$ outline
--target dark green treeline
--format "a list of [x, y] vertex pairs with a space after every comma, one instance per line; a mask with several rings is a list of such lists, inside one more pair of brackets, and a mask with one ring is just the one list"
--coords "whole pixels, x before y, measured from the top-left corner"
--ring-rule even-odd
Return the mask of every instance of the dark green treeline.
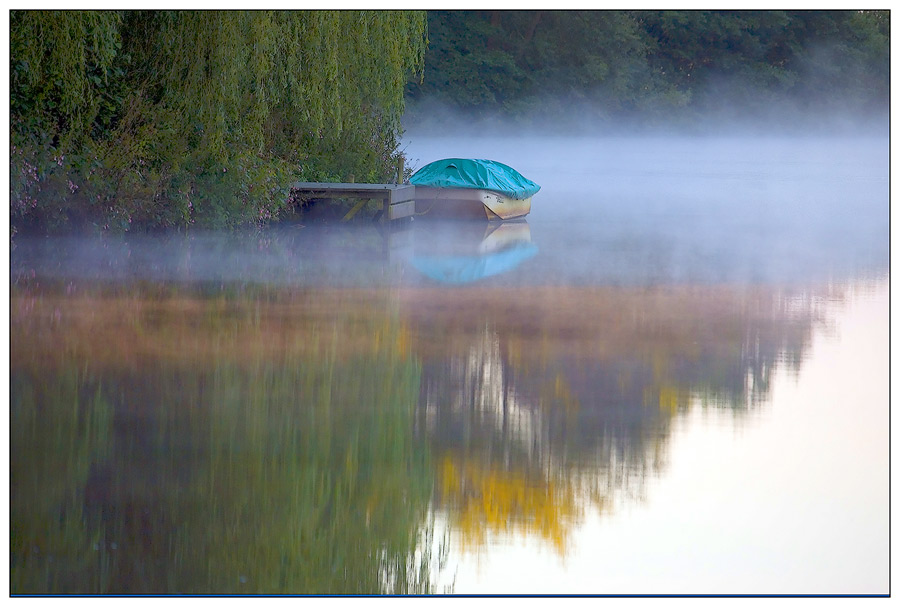
[[295, 180], [344, 180], [352, 173], [357, 180], [385, 181], [395, 168], [406, 80], [422, 73], [427, 21], [423, 12], [397, 11], [12, 11], [10, 17], [11, 220], [14, 233], [17, 229], [92, 226], [111, 230], [198, 225], [220, 227], [267, 221], [288, 211], [288, 185]]
[[887, 108], [889, 84], [890, 11], [437, 11], [428, 13], [429, 46], [426, 53], [424, 81], [408, 85], [409, 108], [408, 125], [427, 118], [434, 110], [433, 100], [472, 119], [493, 115], [511, 119], [558, 118], [578, 109], [578, 117], [612, 120], [637, 116], [645, 121], [701, 120], [714, 115], [771, 117], [773, 107], [787, 106], [802, 114], [812, 111], [867, 111]]

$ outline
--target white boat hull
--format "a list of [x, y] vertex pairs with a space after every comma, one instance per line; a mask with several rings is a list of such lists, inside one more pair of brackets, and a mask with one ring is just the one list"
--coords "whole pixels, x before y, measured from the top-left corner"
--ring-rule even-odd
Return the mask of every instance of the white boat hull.
[[524, 199], [511, 198], [495, 191], [466, 188], [437, 188], [416, 186], [415, 192], [416, 206], [416, 214], [425, 214], [444, 217], [481, 217], [490, 220], [522, 218], [530, 212], [531, 197]]

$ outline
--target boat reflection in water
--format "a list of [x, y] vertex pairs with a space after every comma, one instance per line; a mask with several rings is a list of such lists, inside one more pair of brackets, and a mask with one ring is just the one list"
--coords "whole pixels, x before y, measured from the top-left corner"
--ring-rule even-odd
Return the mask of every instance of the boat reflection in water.
[[411, 265], [428, 278], [441, 283], [455, 285], [470, 283], [510, 271], [538, 253], [538, 247], [532, 243], [530, 227], [524, 220], [505, 222], [503, 224], [465, 221], [443, 222], [439, 223], [423, 221], [416, 223], [414, 235], [416, 242], [415, 251], [410, 260]]

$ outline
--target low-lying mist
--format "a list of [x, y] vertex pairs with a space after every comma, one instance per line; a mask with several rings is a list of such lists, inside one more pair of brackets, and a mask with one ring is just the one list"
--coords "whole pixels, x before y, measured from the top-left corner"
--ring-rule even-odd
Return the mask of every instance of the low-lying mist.
[[490, 109], [464, 110], [434, 99], [409, 100], [402, 125], [408, 135], [437, 135], [449, 133], [472, 135], [603, 135], [758, 135], [769, 136], [878, 135], [887, 136], [890, 122], [888, 100], [859, 97], [836, 96], [825, 98], [785, 98], [772, 93], [744, 90], [723, 79], [711, 83], [690, 104], [649, 106], [630, 110], [616, 110], [600, 101], [556, 96], [548, 96], [533, 103], [531, 109], [511, 113]]
[[541, 186], [524, 221], [509, 222], [502, 230], [485, 222], [437, 221], [424, 212], [405, 222], [378, 223], [360, 215], [349, 222], [286, 224], [238, 234], [192, 231], [182, 234], [56, 239], [16, 237], [10, 267], [13, 281], [43, 276], [61, 279], [170, 281], [213, 285], [246, 284], [369, 286], [517, 286], [540, 285], [803, 284], [886, 277], [889, 265], [889, 137], [880, 119], [857, 121], [869, 128], [836, 128], [822, 117], [807, 116], [808, 128], [789, 131], [759, 122], [717, 122], [704, 132], [630, 127], [566, 130], [549, 121], [528, 128], [497, 122], [494, 130], [475, 131], [463, 116], [445, 116], [456, 121], [437, 131], [408, 129], [401, 144], [413, 171], [434, 160], [452, 157], [484, 158], [504, 162]]
[[886, 128], [880, 133], [875, 122], [859, 121], [869, 128], [850, 128], [850, 117], [839, 130], [822, 120], [818, 128], [793, 133], [750, 123], [721, 122], [723, 128], [697, 132], [622, 128], [606, 130], [585, 129], [579, 135], [544, 124], [535, 129], [505, 129], [472, 134], [462, 126], [444, 128], [444, 135], [408, 130], [403, 143], [411, 169], [444, 157], [487, 158], [508, 164], [543, 187], [534, 198], [528, 224], [539, 251], [527, 270], [544, 281], [636, 283], [737, 280], [741, 282], [819, 280], [886, 272], [889, 246], [889, 141]]

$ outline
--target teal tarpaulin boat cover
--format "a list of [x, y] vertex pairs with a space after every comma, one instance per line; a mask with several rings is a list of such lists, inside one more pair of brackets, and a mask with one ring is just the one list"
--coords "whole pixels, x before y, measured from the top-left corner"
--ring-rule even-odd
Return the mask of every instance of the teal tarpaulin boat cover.
[[540, 190], [540, 186], [506, 165], [490, 160], [465, 159], [451, 158], [428, 163], [411, 176], [410, 181], [413, 185], [441, 188], [469, 188], [495, 191], [516, 199], [523, 199], [531, 197]]

